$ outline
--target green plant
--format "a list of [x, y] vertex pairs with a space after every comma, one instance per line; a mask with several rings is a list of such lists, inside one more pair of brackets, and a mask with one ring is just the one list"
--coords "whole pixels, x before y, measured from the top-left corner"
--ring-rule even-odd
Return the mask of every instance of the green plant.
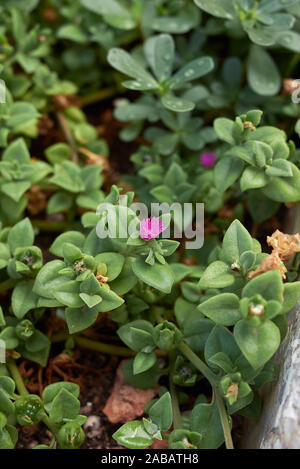
[[203, 56], [187, 64], [172, 75], [175, 57], [174, 42], [171, 36], [167, 34], [162, 34], [151, 38], [146, 41], [144, 47], [145, 58], [153, 73], [155, 78], [148, 72], [138, 60], [128, 54], [126, 51], [116, 48], [111, 49], [108, 55], [108, 60], [111, 65], [118, 70], [134, 79], [123, 83], [129, 89], [153, 92], [161, 96], [161, 102], [166, 108], [176, 112], [186, 112], [192, 110], [195, 106], [193, 102], [183, 97], [178, 97], [172, 92], [186, 88], [187, 83], [205, 75], [211, 71], [214, 65], [211, 57]]
[[200, 16], [195, 7], [185, 0], [181, 0], [176, 2], [168, 0], [151, 4], [145, 1], [138, 1], [134, 0], [130, 1], [128, 6], [123, 4], [118, 0], [105, 0], [100, 4], [94, 0], [81, 0], [81, 4], [89, 10], [102, 16], [105, 23], [118, 29], [131, 30], [137, 27], [141, 24], [141, 28], [144, 34], [149, 35], [153, 31], [165, 32], [177, 34], [178, 33], [185, 33], [197, 25]]
[[[169, 373], [171, 394], [175, 392], [174, 385], [189, 386], [204, 377], [210, 382], [213, 390], [213, 398], [210, 405], [200, 396], [193, 410], [183, 424], [172, 395], [174, 431], [169, 435], [164, 435], [169, 441], [169, 448], [216, 448], [225, 440], [227, 447], [231, 447], [230, 428], [230, 415], [236, 413], [256, 418], [260, 407], [257, 391], [263, 383], [276, 378], [276, 367], [269, 361], [285, 335], [287, 325], [285, 314], [297, 300], [300, 289], [300, 282], [283, 284], [279, 270], [271, 270], [253, 279], [248, 277], [267, 255], [262, 253], [259, 243], [251, 237], [247, 231], [239, 222], [235, 220], [226, 232], [217, 260], [210, 263], [200, 276], [200, 283], [187, 282], [181, 283], [182, 293], [189, 284], [190, 293], [187, 298], [191, 299], [193, 292], [200, 305], [194, 306], [179, 294], [175, 302], [175, 327], [168, 305], [153, 306], [152, 315], [160, 321], [154, 328], [150, 321], [136, 320], [120, 327], [118, 334], [127, 346], [138, 352], [131, 365], [124, 366], [123, 371], [127, 380], [136, 386], [141, 386], [139, 375], [148, 381], [149, 386], [156, 382], [161, 374]], [[151, 410], [156, 409], [154, 405], [147, 409], [151, 422], [157, 425], [152, 428], [144, 421], [126, 424], [114, 434], [118, 442], [130, 448], [140, 448], [150, 445], [157, 431], [165, 432], [170, 426], [166, 428], [157, 419]], [[169, 369], [161, 371], [155, 366], [155, 356], [152, 351], [155, 346], [170, 353]], [[157, 402], [158, 416], [163, 419], [164, 412], [172, 419], [171, 406], [166, 404], [170, 399], [170, 394], [162, 392], [162, 397]], [[135, 437], [137, 427], [139, 436]], [[233, 334], [230, 327], [234, 326]]]
[[255, 220], [255, 202], [261, 193], [266, 202], [266, 211], [273, 211], [274, 203], [267, 201], [284, 202], [298, 202], [300, 194], [298, 182], [300, 177], [299, 169], [289, 159], [293, 156], [295, 149], [293, 142], [286, 142], [286, 134], [275, 127], [265, 126], [257, 128], [261, 117], [261, 111], [251, 111], [236, 118], [235, 122], [224, 118], [217, 118], [213, 124], [218, 137], [232, 147], [226, 151], [223, 156], [214, 168], [214, 178], [217, 189], [222, 192], [230, 187], [240, 177], [240, 189], [244, 192], [250, 190], [249, 198], [251, 214]]
[[80, 404], [78, 399], [79, 393], [79, 388], [76, 384], [67, 382], [55, 383], [46, 387], [43, 393], [42, 399], [36, 395], [28, 393], [19, 379], [18, 371], [13, 359], [9, 359], [8, 366], [12, 372], [15, 381], [9, 377], [5, 376], [0, 376], [0, 393], [1, 399], [0, 416], [1, 420], [0, 435], [1, 449], [12, 449], [16, 444], [18, 437], [18, 432], [15, 426], [17, 424], [21, 426], [32, 426], [42, 421], [49, 429], [53, 436], [50, 446], [44, 445], [38, 445], [33, 449], [52, 449], [56, 448], [57, 442], [61, 449], [75, 449], [80, 447], [84, 440], [84, 433], [81, 426], [87, 418], [78, 414]]
[[[288, 331], [286, 316], [300, 296], [299, 218], [300, 188], [300, 152], [297, 147], [300, 131], [299, 94], [293, 79], [299, 71], [300, 0], [153, 0], [11, 0], [2, 0], [0, 8], [0, 297], [0, 346], [4, 341], [6, 363], [0, 365], [0, 448], [11, 449], [18, 445], [18, 433], [23, 426], [46, 425], [53, 436], [47, 445], [36, 445], [36, 449], [77, 449], [84, 444], [84, 416], [80, 415], [80, 388], [64, 374], [44, 382], [42, 369], [54, 366], [57, 352], [76, 365], [76, 346], [90, 351], [127, 358], [121, 366], [124, 378], [129, 385], [142, 389], [158, 388], [157, 396], [146, 405], [143, 418], [124, 423], [112, 436], [118, 444], [138, 450], [150, 446], [155, 439], [167, 441], [170, 449], [214, 449], [224, 445], [233, 448], [231, 432], [236, 415], [258, 420], [262, 405], [259, 390], [265, 382], [277, 380], [278, 371], [271, 359]], [[177, 229], [190, 226], [204, 231], [204, 245], [198, 249], [186, 249], [185, 238], [177, 239]], [[137, 201], [149, 210], [152, 203], [192, 208], [184, 218], [172, 211], [154, 216], [138, 214]], [[40, 395], [29, 392], [32, 388], [22, 369], [29, 362], [39, 374]], [[294, 225], [287, 236], [281, 232], [285, 211], [291, 208]], [[103, 316], [117, 333], [108, 332], [105, 343], [98, 336]], [[204, 203], [203, 226], [199, 226], [197, 204]], [[265, 252], [265, 233], [272, 253]]]
[[251, 1], [230, 1], [216, 0], [213, 4], [206, 0], [194, 0], [195, 4], [200, 8], [212, 15], [226, 20], [224, 24], [225, 28], [231, 28], [237, 36], [242, 36], [246, 33], [251, 41], [261, 46], [270, 46], [276, 44], [290, 49], [296, 51], [299, 43], [299, 34], [295, 31], [289, 31], [293, 28], [295, 21], [294, 13], [298, 16], [297, 0], [293, 0], [286, 2], [274, 2], [267, 0], [261, 2]]

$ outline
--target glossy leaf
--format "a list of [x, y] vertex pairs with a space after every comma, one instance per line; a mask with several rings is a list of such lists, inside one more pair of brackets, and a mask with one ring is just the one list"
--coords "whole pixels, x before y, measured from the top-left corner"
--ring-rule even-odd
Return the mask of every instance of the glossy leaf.
[[228, 265], [221, 261], [215, 261], [208, 266], [201, 277], [199, 283], [199, 287], [204, 289], [209, 288], [223, 288], [233, 284], [234, 282], [234, 277], [232, 271]]
[[280, 333], [278, 328], [272, 321], [268, 320], [257, 326], [253, 326], [246, 318], [237, 323], [234, 329], [234, 336], [239, 347], [246, 358], [255, 370], [263, 366], [273, 355], [279, 346], [280, 342]]
[[267, 96], [272, 96], [277, 94], [281, 86], [281, 77], [276, 64], [270, 54], [264, 49], [256, 45], [253, 45], [250, 50], [247, 72], [248, 80], [251, 87], [254, 91], [260, 95]]
[[153, 265], [146, 264], [143, 259], [140, 258], [135, 260], [132, 266], [133, 271], [136, 276], [141, 280], [152, 287], [156, 289], [165, 293], [170, 293], [173, 285], [174, 280], [174, 276], [172, 271], [167, 264], [164, 265], [156, 263]]
[[240, 222], [239, 220], [235, 220], [230, 226], [227, 230], [225, 235], [223, 239], [223, 243], [222, 248], [224, 252], [225, 257], [228, 262], [233, 263], [238, 261], [242, 253], [249, 250], [252, 250], [252, 238], [248, 232]]
[[140, 421], [132, 421], [126, 423], [113, 434], [113, 438], [121, 445], [127, 448], [132, 449], [143, 449], [151, 445], [154, 439], [145, 431], [143, 423]]
[[152, 405], [149, 412], [149, 416], [152, 421], [158, 426], [161, 431], [167, 431], [171, 427], [173, 419], [172, 403], [170, 393], [166, 392]]
[[200, 449], [217, 449], [223, 443], [224, 439], [224, 435], [220, 418], [219, 412], [215, 401], [211, 403], [201, 403], [196, 405], [193, 409], [191, 417], [191, 427], [192, 431], [198, 431], [202, 436], [200, 443]]
[[236, 13], [231, 0], [212, 0], [214, 1], [206, 0], [194, 0], [195, 4], [206, 12], [214, 16], [222, 18], [231, 19], [235, 17]]
[[239, 308], [239, 300], [237, 296], [231, 293], [224, 293], [215, 296], [205, 301], [198, 306], [199, 311], [212, 320], [216, 323], [226, 326], [230, 326], [235, 324], [241, 318], [241, 314]]
[[201, 77], [212, 71], [214, 67], [214, 63], [212, 57], [201, 57], [191, 62], [186, 65], [173, 75], [171, 79], [169, 84], [171, 89], [178, 89], [182, 87], [185, 83]]
[[158, 80], [165, 80], [169, 78], [171, 74], [173, 66], [174, 54], [174, 42], [171, 36], [167, 34], [163, 34], [156, 36], [152, 37], [147, 40], [144, 45], [145, 54], [148, 61], [154, 74]]

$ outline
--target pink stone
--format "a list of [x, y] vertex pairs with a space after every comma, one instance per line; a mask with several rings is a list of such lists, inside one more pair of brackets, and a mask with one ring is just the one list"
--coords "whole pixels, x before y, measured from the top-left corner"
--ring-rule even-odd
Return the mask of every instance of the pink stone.
[[103, 409], [103, 412], [111, 423], [125, 423], [143, 415], [145, 405], [156, 396], [159, 387], [144, 390], [133, 387], [125, 381], [125, 379], [121, 369], [125, 361], [122, 361], [118, 368], [114, 385], [111, 393]]

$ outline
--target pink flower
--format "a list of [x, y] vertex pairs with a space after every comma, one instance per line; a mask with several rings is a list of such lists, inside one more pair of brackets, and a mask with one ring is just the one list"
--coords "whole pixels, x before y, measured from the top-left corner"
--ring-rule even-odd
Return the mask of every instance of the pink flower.
[[217, 159], [217, 157], [215, 153], [211, 152], [205, 152], [200, 155], [200, 161], [202, 165], [206, 168], [210, 168], [213, 167]]
[[165, 228], [162, 224], [162, 221], [155, 217], [151, 217], [153, 218], [148, 218], [141, 221], [139, 229], [140, 231], [140, 236], [144, 241], [148, 241], [152, 239], [157, 237]]
[[42, 35], [38, 37], [38, 41], [42, 41], [41, 42], [46, 40], [46, 36]]

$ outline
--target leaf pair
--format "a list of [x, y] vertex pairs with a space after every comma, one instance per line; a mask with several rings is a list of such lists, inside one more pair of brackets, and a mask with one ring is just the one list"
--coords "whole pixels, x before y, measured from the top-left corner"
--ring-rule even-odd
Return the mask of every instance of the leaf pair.
[[191, 62], [171, 76], [174, 65], [174, 43], [172, 37], [166, 33], [149, 38], [145, 43], [144, 48], [145, 57], [155, 77], [155, 78], [147, 71], [139, 61], [125, 51], [117, 48], [111, 49], [108, 55], [108, 62], [115, 68], [126, 75], [130, 76], [134, 80], [124, 82], [123, 85], [130, 89], [144, 91], [151, 91], [162, 96], [161, 101], [164, 107], [176, 112], [184, 112], [192, 110], [195, 107], [193, 102], [173, 95], [173, 91], [184, 88], [187, 83], [203, 76], [210, 72], [214, 68], [213, 60], [209, 57], [202, 57]]

